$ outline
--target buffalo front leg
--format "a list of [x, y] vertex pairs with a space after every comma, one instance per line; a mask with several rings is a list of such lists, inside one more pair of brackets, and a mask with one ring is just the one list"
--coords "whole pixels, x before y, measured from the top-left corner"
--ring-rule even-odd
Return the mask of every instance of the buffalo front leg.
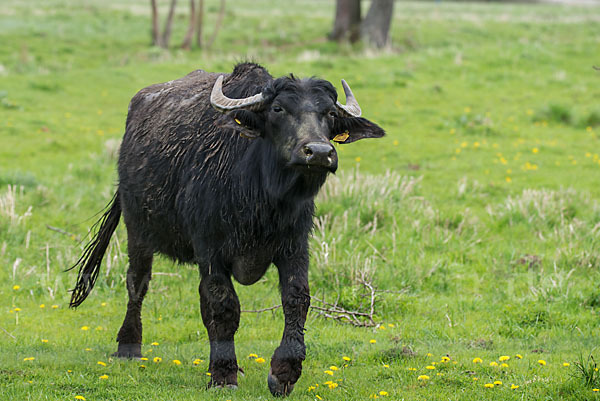
[[236, 387], [238, 366], [235, 352], [234, 335], [238, 328], [240, 316], [240, 304], [229, 276], [213, 273], [202, 277], [199, 289], [200, 294], [202, 319], [207, 330], [210, 343], [210, 360], [209, 369], [211, 376], [209, 386], [221, 386]]
[[143, 300], [148, 288], [151, 277], [151, 272], [153, 253], [142, 246], [136, 245], [132, 235], [129, 235], [128, 251], [129, 257], [129, 266], [126, 281], [129, 299], [125, 318], [117, 336], [118, 346], [118, 351], [112, 355], [124, 358], [141, 358], [142, 331], [141, 312]]
[[304, 329], [307, 314], [310, 304], [310, 297], [308, 281], [308, 255], [306, 254], [296, 263], [283, 262], [278, 264], [282, 303], [285, 319], [285, 324], [282, 339], [280, 345], [275, 351], [271, 360], [271, 367], [268, 378], [268, 383], [271, 393], [276, 396], [285, 396], [290, 394], [302, 371], [302, 363], [305, 358]]

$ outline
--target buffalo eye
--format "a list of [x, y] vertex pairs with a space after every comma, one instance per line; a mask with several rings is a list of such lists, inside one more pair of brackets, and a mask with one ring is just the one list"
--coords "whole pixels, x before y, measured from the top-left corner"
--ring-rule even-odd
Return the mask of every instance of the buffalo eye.
[[334, 118], [338, 117], [337, 116], [337, 115], [336, 111], [332, 110], [328, 113], [329, 117]]
[[273, 105], [272, 107], [272, 111], [278, 113], [283, 111], [283, 108], [281, 106], [277, 105]]

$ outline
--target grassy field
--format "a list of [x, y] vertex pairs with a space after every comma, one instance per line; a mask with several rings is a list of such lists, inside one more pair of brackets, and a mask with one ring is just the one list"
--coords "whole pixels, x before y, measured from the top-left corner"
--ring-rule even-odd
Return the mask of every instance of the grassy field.
[[[129, 99], [142, 87], [182, 76], [192, 70], [230, 71], [236, 61], [250, 59], [262, 63], [275, 75], [321, 76], [338, 86], [342, 77], [350, 83], [366, 115], [389, 132], [384, 139], [339, 146], [341, 172], [331, 178], [319, 197], [311, 260], [311, 292], [350, 309], [367, 307], [360, 278], [368, 278], [378, 290], [375, 311], [376, 328], [358, 328], [319, 317], [313, 310], [306, 324], [307, 359], [292, 400], [355, 400], [372, 398], [414, 400], [600, 400], [600, 375], [591, 356], [600, 357], [600, 185], [600, 73], [596, 71], [600, 41], [599, 8], [538, 5], [397, 2], [392, 30], [393, 48], [382, 52], [326, 42], [333, 16], [334, 2], [254, 0], [229, 1], [223, 29], [210, 51], [162, 50], [149, 46], [149, 7], [145, 0], [95, 2], [66, 0], [34, 2], [3, 0], [0, 15], [0, 400], [74, 400], [78, 395], [88, 400], [251, 400], [271, 398], [266, 385], [269, 359], [279, 341], [284, 321], [280, 310], [243, 314], [236, 339], [239, 362], [246, 372], [237, 391], [205, 389], [209, 347], [199, 311], [197, 269], [158, 258], [143, 314], [146, 361], [123, 361], [110, 358], [125, 309], [126, 234], [123, 225], [118, 229], [94, 292], [78, 310], [68, 310], [69, 290], [75, 282], [75, 272], [64, 272], [77, 258], [96, 213], [110, 200], [116, 180], [115, 153], [122, 135]], [[279, 303], [276, 272], [272, 268], [261, 282], [249, 287], [237, 286], [243, 310], [263, 309]], [[174, 43], [181, 42], [186, 20], [184, 3], [175, 19]], [[209, 34], [219, 3], [207, 0]]]

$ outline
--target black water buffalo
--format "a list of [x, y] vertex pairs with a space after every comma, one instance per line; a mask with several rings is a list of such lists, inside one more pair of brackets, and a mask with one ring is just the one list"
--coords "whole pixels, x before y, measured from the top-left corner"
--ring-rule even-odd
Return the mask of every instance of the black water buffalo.
[[348, 85], [342, 81], [346, 96], [346, 106], [337, 102], [337, 92], [329, 82], [317, 78], [298, 79], [292, 75], [275, 79], [261, 66], [251, 63], [237, 64], [231, 75], [197, 70], [180, 79], [147, 87], [136, 94], [130, 104], [118, 164], [119, 184], [113, 199], [99, 222], [99, 229], [74, 267], [79, 268], [78, 279], [71, 298], [71, 307], [79, 306], [87, 297], [96, 281], [103, 256], [122, 213], [127, 228], [129, 264], [127, 283], [129, 298], [125, 319], [117, 337], [119, 357], [141, 357], [142, 329], [140, 312], [151, 276], [153, 254], [159, 252], [179, 262], [197, 264], [201, 275], [199, 288], [202, 318], [210, 341], [210, 385], [236, 387], [238, 369], [233, 338], [239, 324], [240, 306], [230, 276], [246, 286], [260, 279], [271, 264], [277, 266], [285, 323], [281, 343], [272, 356], [268, 382], [270, 391], [275, 395], [288, 395], [301, 374], [302, 362], [305, 358], [304, 326], [310, 301], [308, 279], [309, 252], [308, 241], [314, 210], [314, 198], [329, 173], [337, 171], [338, 157], [332, 142], [348, 143], [365, 138], [383, 137], [384, 132], [379, 126], [360, 116], [361, 110]]

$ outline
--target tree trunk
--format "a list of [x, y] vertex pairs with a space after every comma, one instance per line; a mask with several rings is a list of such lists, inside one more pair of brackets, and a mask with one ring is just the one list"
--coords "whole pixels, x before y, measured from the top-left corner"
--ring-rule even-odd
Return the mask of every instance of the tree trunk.
[[168, 48], [169, 43], [171, 34], [173, 18], [176, 4], [177, 0], [171, 0], [169, 11], [165, 24], [162, 37], [162, 47], [167, 48]]
[[336, 12], [333, 30], [329, 35], [330, 40], [344, 41], [344, 40], [348, 39], [353, 43], [357, 41], [360, 37], [361, 10], [360, 5], [360, 0], [337, 0], [336, 5]]
[[361, 37], [367, 42], [379, 48], [385, 47], [389, 41], [389, 33], [393, 12], [394, 0], [372, 0], [371, 5], [367, 14], [361, 25]]
[[158, 14], [156, 0], [151, 0], [152, 18], [152, 44], [155, 46], [161, 46], [160, 39], [159, 27], [158, 18]]
[[217, 36], [222, 24], [224, 18], [225, 10], [226, 0], [221, 0], [220, 5], [219, 13], [216, 21], [214, 30], [209, 40], [206, 45], [207, 49], [211, 48]]
[[196, 19], [195, 0], [190, 0], [190, 16], [188, 28], [181, 47], [184, 49], [189, 50], [191, 49], [191, 45], [196, 24]]
[[204, 0], [199, 0], [198, 11], [197, 17], [196, 20], [196, 43], [198, 48], [202, 48], [202, 37], [204, 9]]

